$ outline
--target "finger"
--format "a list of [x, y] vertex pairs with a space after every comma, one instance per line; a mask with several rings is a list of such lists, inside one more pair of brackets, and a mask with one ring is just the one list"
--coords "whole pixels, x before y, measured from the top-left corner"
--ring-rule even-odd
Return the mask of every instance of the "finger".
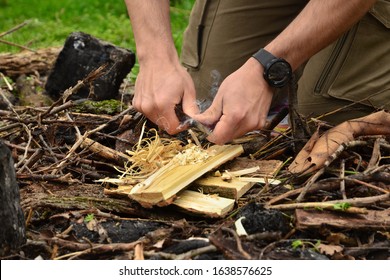
[[205, 111], [203, 113], [194, 115], [194, 119], [206, 125], [211, 126], [212, 126], [219, 121], [222, 115], [222, 104], [220, 103], [216, 100], [214, 100], [214, 101], [210, 107]]
[[246, 132], [242, 131], [240, 123], [235, 122], [234, 120], [224, 115], [223, 115], [217, 123], [213, 131], [209, 136], [207, 139], [211, 142], [216, 143], [214, 144], [222, 145], [231, 141], [235, 138], [241, 136]]
[[197, 114], [199, 114], [199, 110], [200, 111], [196, 101], [196, 95], [195, 90], [196, 89], [192, 88], [190, 90], [183, 95], [182, 104], [183, 110], [188, 116], [192, 117]]

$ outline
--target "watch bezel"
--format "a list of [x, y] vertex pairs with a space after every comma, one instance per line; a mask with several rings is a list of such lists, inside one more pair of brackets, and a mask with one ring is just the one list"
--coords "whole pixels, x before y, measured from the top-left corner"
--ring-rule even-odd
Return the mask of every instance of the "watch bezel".
[[[281, 58], [274, 58], [264, 67], [264, 71], [263, 74], [264, 78], [270, 85], [274, 87], [279, 88], [286, 86], [291, 78], [292, 74], [292, 69], [290, 65], [285, 59]], [[269, 77], [270, 73], [270, 69], [276, 65], [274, 64], [279, 64], [279, 63], [283, 64], [287, 69], [286, 70], [287, 74], [285, 78], [282, 80], [276, 80], [272, 79]]]

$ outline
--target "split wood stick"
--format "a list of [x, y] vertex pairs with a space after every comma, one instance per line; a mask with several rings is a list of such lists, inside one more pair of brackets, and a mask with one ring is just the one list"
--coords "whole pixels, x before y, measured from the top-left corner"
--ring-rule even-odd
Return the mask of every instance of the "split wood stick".
[[251, 188], [252, 188], [255, 183], [251, 182], [244, 182], [239, 180], [239, 178], [233, 178], [228, 181], [224, 180], [220, 177], [208, 176], [210, 177], [201, 178], [197, 180], [191, 185], [190, 189], [195, 190], [201, 190], [201, 192], [208, 194], [218, 194], [221, 196], [232, 199], [237, 200], [241, 197]]
[[195, 214], [216, 218], [225, 216], [234, 208], [235, 202], [233, 199], [224, 198], [217, 195], [206, 195], [198, 192], [185, 190], [178, 194], [178, 198], [173, 202], [173, 205], [177, 206], [183, 210]]
[[131, 191], [129, 196], [146, 207], [150, 207], [154, 205], [164, 206], [172, 203], [174, 197], [177, 193], [190, 185], [194, 181], [206, 173], [226, 162], [240, 155], [243, 151], [243, 147], [240, 145], [233, 145], [217, 146], [217, 145], [209, 148], [208, 150], [210, 157], [199, 163], [181, 165], [173, 160], [168, 164], [155, 173], [143, 182], [134, 187]]
[[124, 162], [131, 161], [131, 157], [121, 152], [115, 150], [111, 148], [105, 146], [89, 138], [85, 138], [82, 143], [81, 146], [102, 157], [109, 160], [113, 161], [117, 163], [123, 164]]

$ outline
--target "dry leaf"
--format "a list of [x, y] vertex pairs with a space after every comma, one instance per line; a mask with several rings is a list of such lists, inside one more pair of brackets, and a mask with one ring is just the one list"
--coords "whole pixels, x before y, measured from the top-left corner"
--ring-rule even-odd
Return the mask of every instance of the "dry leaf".
[[320, 137], [315, 133], [302, 150], [298, 154], [288, 169], [293, 173], [299, 173], [306, 174], [322, 168], [331, 157], [339, 148], [342, 144], [346, 144], [355, 139], [356, 137], [366, 135], [390, 135], [390, 114], [384, 111], [380, 111], [364, 117], [350, 120], [342, 123], [329, 130]]
[[339, 253], [343, 251], [343, 247], [342, 247], [338, 245], [332, 245], [322, 244], [322, 243], [316, 246], [316, 247], [319, 251], [321, 253], [329, 256], [333, 256], [335, 253]]

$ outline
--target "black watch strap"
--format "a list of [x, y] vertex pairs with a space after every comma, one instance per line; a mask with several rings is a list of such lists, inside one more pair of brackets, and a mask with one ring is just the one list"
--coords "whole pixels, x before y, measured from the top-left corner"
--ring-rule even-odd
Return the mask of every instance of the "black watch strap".
[[253, 57], [261, 63], [264, 68], [273, 60], [277, 58], [276, 57], [264, 49], [263, 48], [259, 50], [259, 51], [252, 55], [252, 57]]

